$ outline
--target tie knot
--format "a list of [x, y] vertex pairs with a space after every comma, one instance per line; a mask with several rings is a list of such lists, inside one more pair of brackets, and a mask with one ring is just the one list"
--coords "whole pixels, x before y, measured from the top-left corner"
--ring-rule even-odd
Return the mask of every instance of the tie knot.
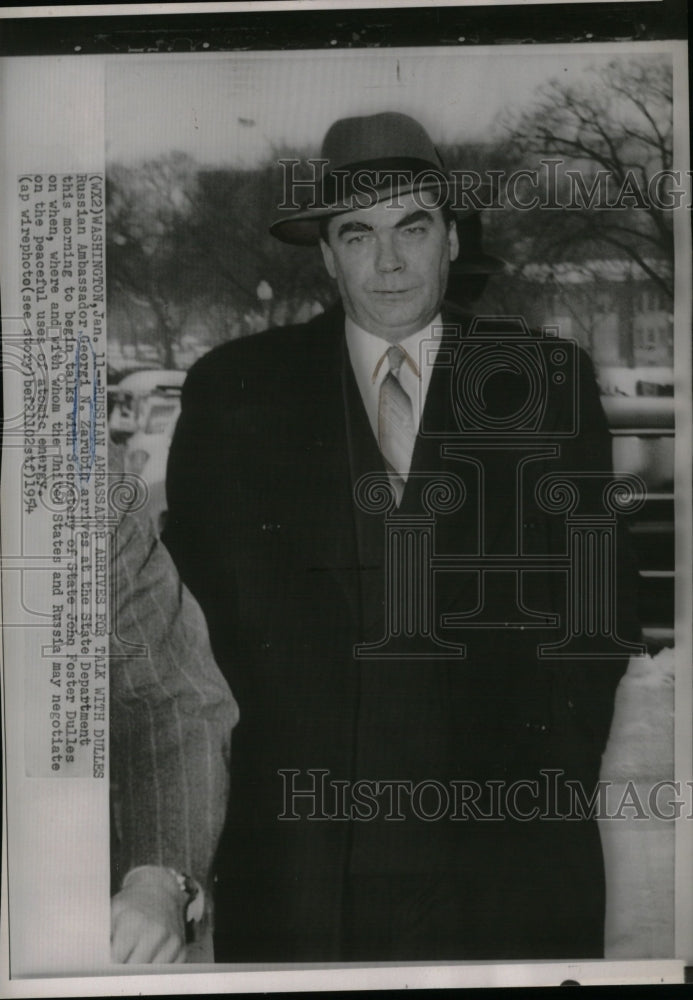
[[404, 353], [401, 347], [397, 345], [393, 345], [388, 349], [387, 354], [389, 369], [395, 377], [399, 378], [399, 374], [402, 363], [404, 359]]

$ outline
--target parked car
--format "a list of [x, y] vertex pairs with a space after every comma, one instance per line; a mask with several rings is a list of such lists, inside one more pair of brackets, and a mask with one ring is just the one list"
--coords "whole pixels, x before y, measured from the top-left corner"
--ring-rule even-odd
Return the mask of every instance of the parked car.
[[109, 433], [112, 441], [124, 445], [124, 471], [138, 475], [146, 484], [148, 492], [147, 506], [157, 526], [162, 527], [162, 514], [166, 507], [165, 480], [168, 451], [180, 410], [180, 392], [187, 373], [177, 370], [144, 370], [126, 375], [116, 386], [109, 386]]
[[134, 372], [123, 377], [116, 385], [108, 385], [108, 426], [111, 439], [119, 444], [127, 441], [135, 432], [146, 424], [148, 417], [148, 407], [146, 402], [154, 393], [179, 392], [185, 379], [186, 372], [176, 370], [148, 370]]
[[601, 396], [612, 436], [613, 462], [616, 474], [629, 473], [638, 475], [645, 484], [644, 505], [633, 517], [626, 518], [638, 563], [640, 581], [638, 603], [639, 615], [649, 652], [652, 656], [664, 646], [673, 646], [675, 634], [674, 628], [676, 552], [675, 543], [674, 457], [675, 403], [674, 397], [653, 395], [621, 396]]
[[125, 460], [126, 470], [139, 475], [150, 485], [165, 479], [167, 457], [171, 439], [180, 411], [180, 388], [156, 389], [139, 404], [138, 427], [126, 443]]

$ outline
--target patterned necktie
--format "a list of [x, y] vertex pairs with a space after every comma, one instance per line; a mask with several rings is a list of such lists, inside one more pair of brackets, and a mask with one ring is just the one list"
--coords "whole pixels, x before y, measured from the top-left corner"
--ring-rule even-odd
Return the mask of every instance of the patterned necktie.
[[395, 344], [388, 349], [387, 354], [389, 370], [382, 382], [380, 390], [378, 427], [379, 435], [379, 446], [384, 459], [390, 480], [395, 492], [397, 505], [401, 503], [406, 481], [409, 471], [416, 433], [411, 399], [400, 383], [399, 375], [404, 356], [403, 350]]

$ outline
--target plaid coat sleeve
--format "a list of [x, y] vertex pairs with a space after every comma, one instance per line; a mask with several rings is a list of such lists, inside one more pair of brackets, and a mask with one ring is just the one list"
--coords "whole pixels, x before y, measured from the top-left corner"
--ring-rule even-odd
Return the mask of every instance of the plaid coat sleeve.
[[130, 868], [146, 864], [163, 865], [191, 875], [206, 887], [226, 812], [231, 731], [238, 718], [237, 705], [213, 658], [204, 617], [192, 595], [181, 583], [172, 560], [149, 520], [139, 512], [124, 514], [115, 533], [110, 561], [114, 616], [110, 647], [110, 759], [114, 837], [112, 836], [114, 892]]

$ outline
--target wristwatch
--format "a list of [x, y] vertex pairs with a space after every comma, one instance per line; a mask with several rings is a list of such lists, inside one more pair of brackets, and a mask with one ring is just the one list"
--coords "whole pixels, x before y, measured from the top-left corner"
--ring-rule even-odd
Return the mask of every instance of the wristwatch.
[[197, 922], [201, 920], [204, 913], [204, 891], [196, 880], [186, 873], [181, 873], [171, 868], [167, 869], [175, 878], [181, 891], [187, 897], [187, 903], [185, 911], [185, 919], [186, 923]]

